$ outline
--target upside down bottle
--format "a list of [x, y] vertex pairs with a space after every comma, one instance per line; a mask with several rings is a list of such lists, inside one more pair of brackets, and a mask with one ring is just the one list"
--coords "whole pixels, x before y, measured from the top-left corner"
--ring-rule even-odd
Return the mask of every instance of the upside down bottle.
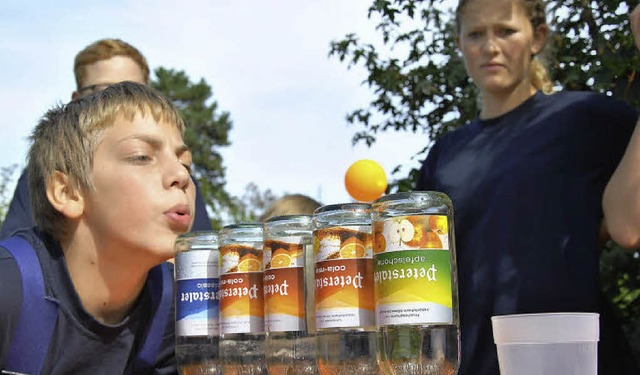
[[176, 288], [176, 358], [180, 375], [214, 375], [221, 374], [218, 355], [219, 333], [218, 305], [219, 275], [218, 269], [219, 265], [217, 235], [212, 232], [191, 232], [178, 237], [175, 245], [177, 252], [175, 260]]
[[317, 333], [318, 367], [321, 374], [378, 374], [377, 347], [377, 337], [374, 314], [373, 291], [373, 267], [370, 204], [349, 203], [324, 206], [317, 209], [314, 214], [315, 296], [315, 320]]
[[314, 321], [313, 265], [312, 219], [311, 215], [289, 215], [273, 217], [264, 223], [264, 262], [265, 266], [264, 277], [265, 328], [266, 334], [265, 353], [270, 375], [317, 375], [316, 348]]
[[223, 227], [219, 233], [220, 249], [220, 265], [221, 269], [220, 284], [220, 355], [223, 375], [247, 375], [268, 374], [265, 360], [264, 343], [263, 286], [263, 231], [262, 224], [237, 224]]
[[445, 194], [437, 192], [395, 193], [379, 199], [373, 203], [373, 232], [376, 320], [380, 330], [381, 342], [380, 354], [383, 367], [393, 374], [456, 374], [459, 365], [460, 355], [456, 262], [453, 223], [453, 208], [450, 200]]

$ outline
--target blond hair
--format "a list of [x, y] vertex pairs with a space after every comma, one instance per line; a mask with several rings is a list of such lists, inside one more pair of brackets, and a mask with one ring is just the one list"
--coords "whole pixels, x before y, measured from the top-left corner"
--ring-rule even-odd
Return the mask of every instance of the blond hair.
[[131, 45], [119, 39], [112, 39], [108, 38], [99, 40], [89, 45], [82, 50], [75, 56], [74, 65], [74, 72], [77, 88], [80, 89], [84, 86], [86, 75], [86, 66], [96, 62], [109, 59], [115, 56], [123, 56], [131, 58], [140, 68], [143, 74], [145, 83], [149, 84], [149, 67], [146, 58], [142, 55], [140, 51]]
[[53, 207], [47, 196], [47, 186], [54, 172], [60, 172], [67, 176], [73, 188], [88, 192], [92, 190], [90, 175], [93, 165], [94, 154], [101, 140], [104, 130], [112, 126], [117, 118], [132, 121], [136, 115], [150, 116], [157, 122], [173, 123], [183, 135], [185, 126], [178, 112], [170, 101], [161, 94], [143, 84], [128, 82], [122, 82], [108, 87], [104, 90], [49, 110], [38, 123], [30, 138], [32, 143], [29, 150], [27, 167], [33, 216], [39, 229], [59, 240], [67, 234], [67, 222], [63, 215]]
[[260, 218], [260, 221], [265, 221], [270, 218], [277, 216], [288, 215], [311, 215], [321, 204], [315, 200], [305, 195], [299, 194], [290, 194], [282, 197], [274, 202], [268, 207]]
[[[553, 93], [554, 87], [545, 64], [545, 57], [546, 47], [541, 52], [534, 56], [531, 62], [529, 76], [530, 83], [537, 89], [547, 94]], [[520, 5], [527, 15], [534, 30], [539, 26], [548, 26], [546, 20], [546, 8], [544, 0], [510, 0], [513, 2]], [[465, 7], [469, 2], [478, 0], [460, 0], [457, 8], [455, 14], [456, 34], [460, 32], [462, 25], [462, 15]]]

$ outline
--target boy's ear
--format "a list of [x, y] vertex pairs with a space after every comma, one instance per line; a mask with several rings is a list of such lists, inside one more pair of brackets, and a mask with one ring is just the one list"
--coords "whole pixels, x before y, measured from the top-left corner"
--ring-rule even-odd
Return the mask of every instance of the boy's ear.
[[60, 171], [55, 171], [51, 176], [46, 186], [46, 191], [48, 199], [54, 208], [66, 217], [71, 219], [75, 219], [81, 216], [84, 210], [84, 198], [80, 191], [76, 188], [74, 188], [68, 176]]

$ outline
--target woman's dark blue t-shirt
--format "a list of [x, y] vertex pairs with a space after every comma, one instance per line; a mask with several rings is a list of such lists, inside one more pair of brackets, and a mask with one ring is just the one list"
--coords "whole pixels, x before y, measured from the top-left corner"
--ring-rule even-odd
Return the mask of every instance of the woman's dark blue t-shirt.
[[551, 95], [537, 93], [515, 109], [499, 117], [488, 120], [476, 120], [445, 135], [435, 143], [421, 169], [417, 190], [432, 190], [445, 192], [454, 204], [462, 339], [462, 363], [460, 374], [497, 374], [497, 357], [491, 329], [490, 316], [502, 314], [571, 311], [599, 311], [598, 263], [599, 251], [598, 234], [603, 215], [601, 204], [604, 187], [624, 152], [638, 117], [637, 112], [623, 103], [602, 95], [584, 92], [562, 92]]

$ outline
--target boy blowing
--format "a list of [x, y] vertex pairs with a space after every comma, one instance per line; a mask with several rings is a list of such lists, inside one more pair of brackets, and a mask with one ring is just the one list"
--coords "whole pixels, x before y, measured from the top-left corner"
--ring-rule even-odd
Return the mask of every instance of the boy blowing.
[[[183, 140], [184, 124], [176, 110], [168, 100], [141, 83], [123, 82], [49, 111], [33, 131], [28, 158], [28, 169], [32, 208], [37, 227], [20, 231], [7, 242], [0, 243], [0, 327], [0, 369], [27, 373], [76, 374], [177, 373], [174, 352], [172, 272], [165, 260], [174, 257], [173, 244], [178, 235], [189, 230], [193, 220], [195, 188], [189, 173], [191, 154]], [[33, 249], [23, 249], [11, 242], [25, 240]], [[36, 254], [35, 265], [19, 258], [28, 258], [29, 254]], [[40, 275], [40, 287], [28, 279]]]

